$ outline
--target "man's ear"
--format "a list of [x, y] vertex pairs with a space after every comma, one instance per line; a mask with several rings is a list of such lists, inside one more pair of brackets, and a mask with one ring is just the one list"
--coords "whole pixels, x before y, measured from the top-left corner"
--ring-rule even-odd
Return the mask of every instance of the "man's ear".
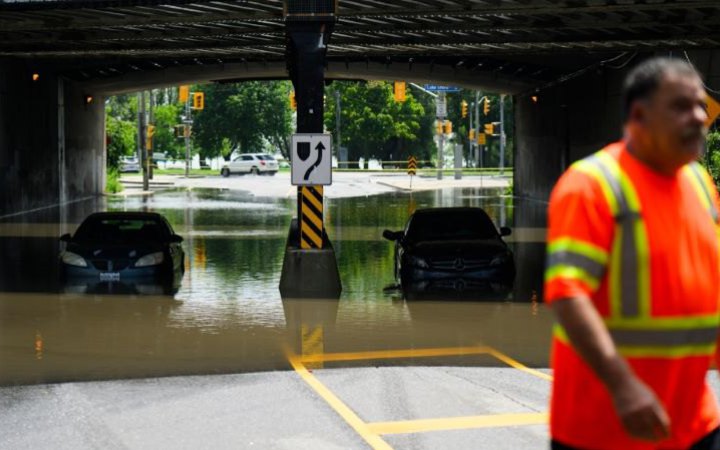
[[646, 121], [646, 110], [643, 104], [638, 101], [636, 101], [631, 104], [629, 115], [629, 122], [634, 123], [641, 125], [644, 125]]

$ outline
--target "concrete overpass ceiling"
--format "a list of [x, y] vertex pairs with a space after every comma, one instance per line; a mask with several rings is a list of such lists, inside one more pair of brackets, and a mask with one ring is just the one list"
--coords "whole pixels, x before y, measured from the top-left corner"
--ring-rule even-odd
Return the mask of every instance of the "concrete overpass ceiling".
[[[515, 92], [529, 86], [545, 84], [587, 65], [626, 53], [672, 49], [717, 48], [720, 44], [720, 3], [716, 0], [624, 0], [572, 0], [566, 1], [528, 0], [339, 0], [337, 20], [328, 50], [330, 78], [389, 78], [401, 76], [422, 80], [434, 77], [463, 84]], [[284, 76], [276, 70], [284, 65], [285, 41], [282, 0], [114, 0], [0, 1], [0, 57], [20, 58], [36, 65], [47, 65], [76, 80], [111, 85], [114, 80], [147, 78], [149, 84], [178, 78], [175, 72], [201, 73], [196, 80], [233, 78], [246, 79], [247, 75], [218, 73], [226, 67], [266, 65], [265, 77]]]

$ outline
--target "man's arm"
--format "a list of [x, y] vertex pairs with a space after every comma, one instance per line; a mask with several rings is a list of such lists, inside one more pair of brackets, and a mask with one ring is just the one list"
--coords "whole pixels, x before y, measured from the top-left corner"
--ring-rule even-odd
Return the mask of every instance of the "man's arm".
[[565, 331], [573, 348], [590, 367], [608, 389], [611, 395], [617, 412], [626, 431], [635, 438], [654, 441], [669, 437], [670, 423], [668, 415], [652, 391], [642, 381], [637, 378], [624, 358], [619, 354], [608, 330], [589, 298], [579, 296], [557, 300], [552, 303], [552, 308]]

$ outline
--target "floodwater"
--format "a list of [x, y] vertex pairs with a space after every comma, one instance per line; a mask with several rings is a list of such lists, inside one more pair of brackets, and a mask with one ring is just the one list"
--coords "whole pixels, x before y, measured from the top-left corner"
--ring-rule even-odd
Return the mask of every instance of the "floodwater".
[[[326, 227], [337, 257], [344, 292], [339, 300], [280, 299], [278, 288], [289, 224], [295, 210], [295, 199], [258, 198], [239, 190], [180, 190], [160, 192], [150, 197], [111, 198], [75, 203], [63, 208], [0, 219], [0, 385], [199, 374], [231, 373], [290, 369], [286, 353], [336, 353], [489, 345], [532, 367], [547, 367], [551, 317], [541, 303], [545, 205], [502, 196], [491, 190], [460, 188], [442, 190], [326, 200]], [[499, 226], [513, 227], [513, 235], [506, 239], [515, 253], [517, 273], [514, 285], [499, 302], [496, 294], [486, 298], [483, 292], [441, 294], [424, 301], [411, 300], [393, 286], [393, 244], [381, 238], [383, 229], [400, 230], [413, 209], [448, 206], [482, 206]], [[86, 214], [102, 210], [148, 210], [162, 213], [184, 239], [187, 270], [175, 295], [140, 295], [84, 294], [77, 286], [70, 289], [59, 283], [57, 260], [60, 234], [73, 233]], [[499, 365], [498, 360], [480, 354], [394, 360], [354, 361], [354, 365], [404, 364], [427, 365]]]

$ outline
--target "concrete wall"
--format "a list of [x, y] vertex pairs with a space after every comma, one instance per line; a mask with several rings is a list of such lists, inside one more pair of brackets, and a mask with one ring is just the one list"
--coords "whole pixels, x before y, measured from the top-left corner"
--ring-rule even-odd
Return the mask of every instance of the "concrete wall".
[[[62, 80], [53, 74], [51, 70], [31, 66], [21, 61], [0, 60], [0, 216], [52, 206], [102, 193], [104, 186], [104, 104], [101, 98], [97, 98], [89, 105], [84, 105], [82, 88]], [[32, 82], [32, 75], [36, 71], [40, 76], [39, 80]]]
[[[627, 72], [635, 65], [652, 55], [637, 55], [627, 66], [617, 68], [624, 63], [622, 58], [599, 68], [591, 70], [564, 83], [514, 97], [515, 113], [515, 155], [514, 190], [517, 195], [540, 200], [547, 200], [554, 184], [565, 169], [575, 161], [622, 137], [621, 98], [622, 83]], [[720, 90], [720, 51], [688, 51], [688, 58], [701, 72], [709, 89]], [[675, 51], [672, 56], [685, 58], [685, 53]], [[720, 94], [712, 93], [714, 97], [720, 99]], [[532, 100], [533, 95], [537, 96], [537, 102]], [[668, 52], [657, 54], [667, 56]]]

